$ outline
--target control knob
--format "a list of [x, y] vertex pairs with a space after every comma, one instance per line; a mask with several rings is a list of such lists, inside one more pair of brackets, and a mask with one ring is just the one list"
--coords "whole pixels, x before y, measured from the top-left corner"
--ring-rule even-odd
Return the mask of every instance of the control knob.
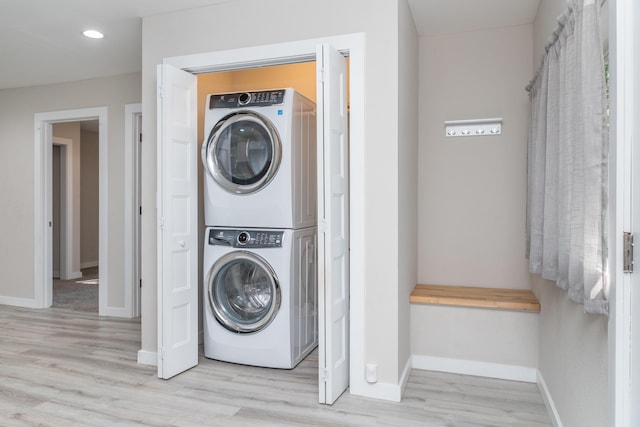
[[252, 97], [250, 93], [243, 93], [238, 96], [238, 101], [239, 105], [246, 105], [250, 102]]

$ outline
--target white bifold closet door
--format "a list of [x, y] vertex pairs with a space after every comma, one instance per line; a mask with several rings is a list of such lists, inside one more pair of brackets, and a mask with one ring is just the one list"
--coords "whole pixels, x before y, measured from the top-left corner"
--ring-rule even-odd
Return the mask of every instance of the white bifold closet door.
[[319, 358], [319, 403], [332, 404], [345, 391], [349, 383], [349, 220], [348, 131], [346, 74], [346, 60], [341, 54], [325, 43], [317, 48], [317, 65], [318, 169], [318, 226]]
[[167, 379], [196, 365], [198, 361], [198, 200], [197, 195], [198, 187], [197, 164], [198, 157], [197, 134], [197, 81], [195, 76], [172, 66], [164, 64], [158, 67], [158, 130], [157, 199], [158, 325], [158, 377]]
[[[169, 378], [196, 365], [198, 360], [197, 323], [198, 316], [197, 165], [197, 81], [194, 75], [165, 64], [158, 67], [158, 191], [157, 195], [158, 219], [158, 377]], [[347, 92], [346, 85], [346, 59], [329, 45], [322, 45], [317, 48], [318, 88], [317, 92], [318, 140], [318, 230], [319, 370], [319, 402], [332, 404], [349, 386], [349, 232]]]

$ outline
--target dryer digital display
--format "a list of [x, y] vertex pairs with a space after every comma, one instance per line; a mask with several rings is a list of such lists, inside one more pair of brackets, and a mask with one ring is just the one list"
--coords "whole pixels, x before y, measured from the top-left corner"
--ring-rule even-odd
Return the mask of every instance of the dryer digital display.
[[219, 108], [227, 108], [246, 107], [279, 105], [284, 103], [285, 89], [280, 90], [247, 92], [213, 95], [210, 97], [209, 106], [210, 109]]

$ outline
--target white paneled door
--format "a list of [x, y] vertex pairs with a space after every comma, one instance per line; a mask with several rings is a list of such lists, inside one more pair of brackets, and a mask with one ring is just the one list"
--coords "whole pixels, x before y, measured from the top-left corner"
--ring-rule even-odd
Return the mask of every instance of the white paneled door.
[[197, 81], [195, 76], [172, 66], [164, 64], [158, 67], [158, 142], [157, 188], [158, 302], [158, 377], [167, 379], [196, 365], [198, 361], [198, 284], [197, 175]]
[[348, 120], [347, 115], [346, 64], [345, 58], [328, 44], [318, 46], [317, 61], [318, 172], [318, 231], [319, 351], [319, 403], [333, 404], [349, 385], [349, 233]]
[[[632, 228], [636, 241], [640, 241], [640, 100], [640, 82], [638, 78], [640, 70], [640, 27], [637, 23], [640, 18], [640, 2], [633, 0], [629, 4], [633, 8], [629, 25], [633, 34], [630, 39], [633, 51], [631, 56], [634, 60], [630, 74], [632, 80], [633, 94], [629, 94], [632, 98], [632, 137], [633, 145], [632, 150], [634, 154], [631, 168], [633, 172], [630, 186], [633, 190], [632, 199]], [[634, 267], [634, 273], [632, 274], [630, 290], [631, 296], [630, 310], [631, 322], [631, 371], [630, 376], [631, 380], [630, 405], [631, 412], [630, 417], [630, 425], [640, 426], [640, 245], [636, 244]]]

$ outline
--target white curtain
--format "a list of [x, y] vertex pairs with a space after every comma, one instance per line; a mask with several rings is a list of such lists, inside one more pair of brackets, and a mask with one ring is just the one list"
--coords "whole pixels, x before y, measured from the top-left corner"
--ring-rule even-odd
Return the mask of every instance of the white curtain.
[[559, 25], [546, 49], [541, 69], [527, 88], [530, 95], [530, 117], [528, 149], [528, 168], [527, 245], [530, 271], [555, 282], [561, 288], [567, 291], [571, 300], [584, 305], [585, 312], [608, 314], [606, 285], [608, 177], [608, 130], [606, 108], [605, 69], [599, 25], [599, 0], [575, 0], [570, 2], [569, 9], [559, 20]]

